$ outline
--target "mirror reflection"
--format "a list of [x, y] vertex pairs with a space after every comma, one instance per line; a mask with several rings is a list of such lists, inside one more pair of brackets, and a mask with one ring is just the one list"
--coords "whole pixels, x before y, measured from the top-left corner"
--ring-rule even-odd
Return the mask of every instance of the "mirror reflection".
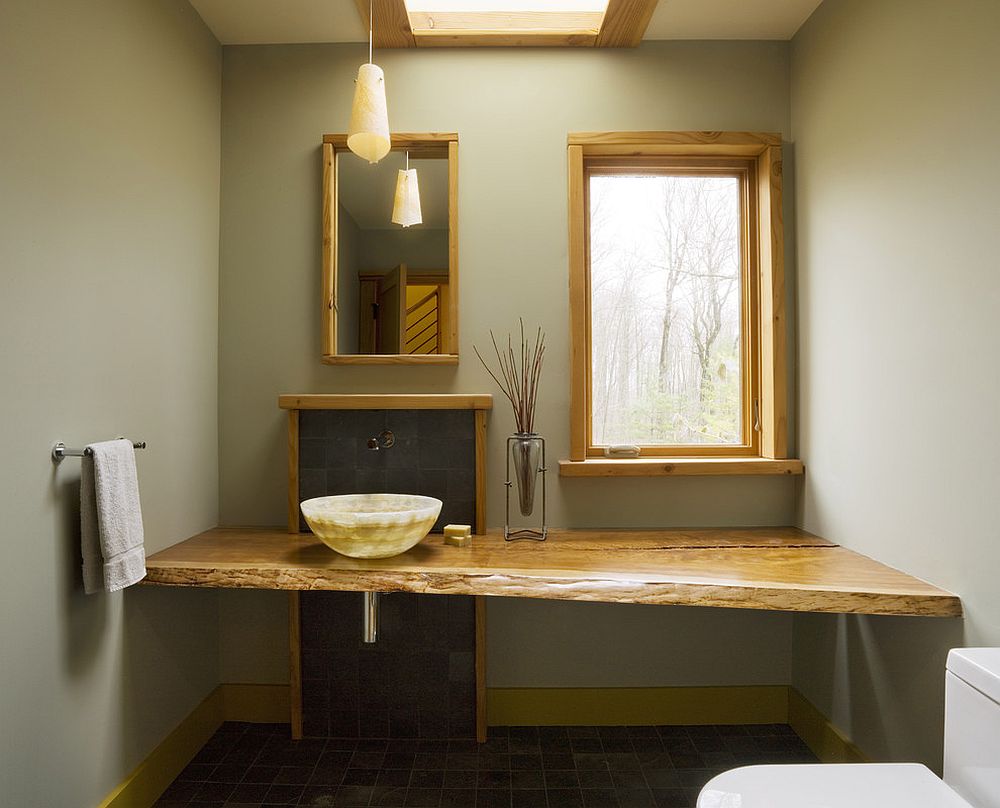
[[[448, 158], [392, 151], [377, 164], [368, 164], [349, 152], [337, 154], [337, 351], [340, 354], [449, 354], [449, 199], [448, 198]], [[414, 221], [414, 206], [402, 198], [407, 190], [396, 187], [407, 167], [416, 174], [416, 185], [419, 191], [419, 223], [403, 226], [392, 221]], [[413, 172], [406, 179], [410, 195], [414, 191]]]

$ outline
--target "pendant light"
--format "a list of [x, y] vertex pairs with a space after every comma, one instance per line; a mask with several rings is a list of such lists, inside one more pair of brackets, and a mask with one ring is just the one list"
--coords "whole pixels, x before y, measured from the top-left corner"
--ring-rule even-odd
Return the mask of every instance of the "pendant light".
[[406, 155], [406, 168], [398, 171], [393, 210], [391, 221], [405, 228], [415, 224], [422, 224], [422, 216], [417, 175], [417, 169], [409, 169], [408, 154], [407, 150]]
[[348, 130], [347, 146], [352, 152], [371, 163], [376, 163], [388, 153], [391, 147], [391, 139], [387, 113], [384, 73], [380, 67], [372, 63], [372, 40], [373, 8], [370, 2], [369, 31], [369, 62], [359, 67]]

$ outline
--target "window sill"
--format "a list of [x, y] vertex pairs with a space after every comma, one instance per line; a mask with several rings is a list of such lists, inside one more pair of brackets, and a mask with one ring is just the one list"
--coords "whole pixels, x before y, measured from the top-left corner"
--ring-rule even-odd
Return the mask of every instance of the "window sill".
[[582, 461], [559, 460], [559, 473], [561, 477], [632, 477], [655, 476], [699, 476], [800, 475], [804, 473], [803, 461], [796, 459], [777, 459], [754, 457], [716, 457], [712, 458], [670, 457], [655, 458], [630, 458], [624, 459], [592, 458]]

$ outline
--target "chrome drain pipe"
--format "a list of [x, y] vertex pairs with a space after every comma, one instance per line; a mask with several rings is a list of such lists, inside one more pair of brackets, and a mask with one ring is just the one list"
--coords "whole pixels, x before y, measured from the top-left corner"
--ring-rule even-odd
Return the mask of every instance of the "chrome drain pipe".
[[364, 592], [363, 613], [363, 642], [367, 644], [372, 644], [376, 643], [378, 634], [378, 618], [379, 596], [379, 592]]

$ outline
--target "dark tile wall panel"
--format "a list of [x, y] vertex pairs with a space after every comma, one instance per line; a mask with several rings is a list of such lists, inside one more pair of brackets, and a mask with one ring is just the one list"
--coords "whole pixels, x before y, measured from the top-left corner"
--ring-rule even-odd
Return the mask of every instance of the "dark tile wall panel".
[[362, 642], [362, 594], [353, 592], [303, 592], [301, 598], [303, 713], [304, 735], [311, 737], [376, 738], [474, 738], [475, 682], [474, 662], [475, 634], [474, 598], [465, 596], [442, 596], [393, 593], [380, 597], [379, 641], [371, 646]]
[[[448, 523], [475, 524], [475, 447], [474, 412], [470, 410], [304, 410], [300, 412], [299, 500], [328, 495], [358, 493], [410, 493], [436, 497], [444, 502], [440, 518], [432, 530], [439, 531]], [[375, 451], [367, 449], [367, 440], [386, 429], [394, 433], [396, 441], [392, 448]], [[309, 530], [300, 516], [300, 530]]]
[[[361, 642], [362, 598], [361, 593], [303, 592], [301, 598], [304, 735], [311, 737], [424, 739], [445, 738], [474, 738], [475, 698], [474, 656], [475, 638], [474, 600], [470, 597], [394, 593], [380, 598], [380, 634], [376, 645]], [[475, 524], [475, 412], [468, 410], [305, 410], [300, 412], [299, 500], [318, 496], [354, 493], [410, 493], [437, 497], [445, 503], [434, 531], [449, 523]], [[366, 442], [386, 428], [395, 433], [394, 447], [371, 452]], [[308, 530], [303, 520], [299, 529]]]

